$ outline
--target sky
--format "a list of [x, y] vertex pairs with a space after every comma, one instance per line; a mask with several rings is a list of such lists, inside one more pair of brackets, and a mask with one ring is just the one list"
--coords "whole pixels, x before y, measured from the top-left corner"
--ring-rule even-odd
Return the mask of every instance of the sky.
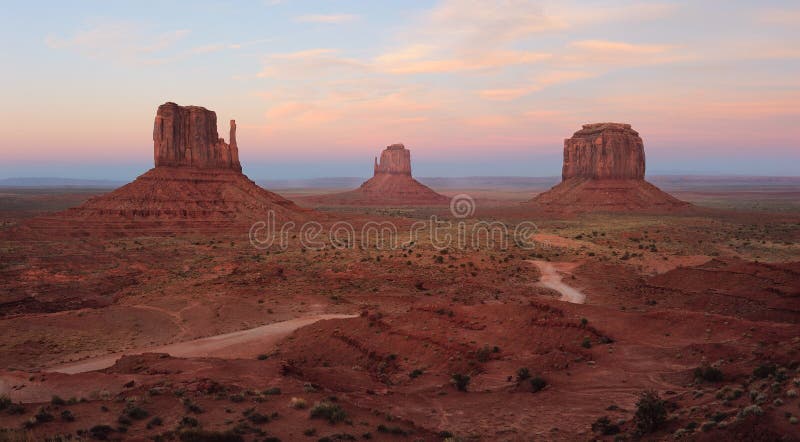
[[645, 141], [648, 174], [690, 173], [703, 174], [800, 175], [800, 3], [796, 1], [638, 1], [432, 0], [428, 1], [272, 0], [236, 1], [82, 1], [76, 2], [12, 2], [4, 6], [0, 40], [3, 61], [0, 76], [0, 177], [59, 177], [128, 180], [152, 167], [152, 125], [157, 105], [169, 101], [216, 110], [220, 134], [227, 139], [229, 118], [237, 120], [237, 139], [244, 170], [252, 179], [369, 176], [373, 159], [387, 145], [402, 141], [411, 151], [415, 176], [559, 176], [564, 140], [586, 123], [608, 121], [631, 123]]

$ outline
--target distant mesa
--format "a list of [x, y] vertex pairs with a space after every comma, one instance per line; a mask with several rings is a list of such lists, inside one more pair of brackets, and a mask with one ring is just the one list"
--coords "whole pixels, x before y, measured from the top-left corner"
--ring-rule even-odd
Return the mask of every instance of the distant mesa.
[[27, 226], [34, 230], [82, 234], [112, 232], [116, 234], [140, 234], [143, 230], [150, 234], [169, 234], [188, 230], [205, 232], [247, 227], [254, 221], [266, 220], [269, 212], [274, 211], [276, 221], [304, 221], [315, 212], [297, 206], [293, 202], [260, 187], [244, 175], [239, 161], [235, 120], [230, 121], [230, 144], [218, 136], [215, 112], [198, 106], [182, 106], [169, 102], [159, 106], [156, 114], [153, 133], [155, 166], [132, 182], [104, 195], [92, 198], [80, 206], [55, 214], [32, 219]]
[[645, 155], [643, 142], [637, 131], [633, 130], [629, 124], [615, 123], [594, 123], [585, 125], [570, 138], [564, 140], [564, 154], [561, 183], [534, 198], [531, 203], [543, 209], [561, 212], [619, 211], [671, 211], [689, 208], [690, 204], [676, 199], [645, 180]]
[[450, 199], [443, 195], [437, 193], [430, 188], [422, 184], [412, 177], [410, 150], [400, 143], [388, 145], [381, 153], [379, 161], [376, 157], [374, 163], [374, 176], [365, 182], [358, 188], [352, 191], [319, 197], [316, 201], [323, 204], [361, 205], [376, 206], [386, 205], [401, 206], [440, 205], [447, 204]]

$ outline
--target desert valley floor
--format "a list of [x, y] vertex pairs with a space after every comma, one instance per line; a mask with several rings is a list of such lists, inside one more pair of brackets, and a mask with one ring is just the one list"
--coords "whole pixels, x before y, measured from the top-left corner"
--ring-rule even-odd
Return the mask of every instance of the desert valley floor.
[[[543, 215], [520, 203], [542, 189], [435, 189], [448, 196], [465, 192], [477, 197], [477, 211], [463, 222], [496, 221], [512, 227], [526, 220], [536, 223], [533, 250], [521, 246], [435, 249], [424, 232], [414, 243], [395, 250], [355, 247], [307, 249], [291, 236], [287, 248], [254, 249], [244, 229], [189, 232], [167, 236], [90, 234], [75, 237], [53, 228], [45, 234], [17, 231], [29, 218], [76, 205], [104, 189], [1, 189], [0, 194], [0, 429], [0, 440], [407, 440], [634, 440], [638, 435], [634, 414], [642, 393], [651, 389], [666, 403], [667, 421], [645, 440], [799, 440], [800, 431], [800, 190], [756, 190], [705, 183], [671, 190], [672, 194], [699, 207], [690, 213], [657, 216], [644, 214]], [[325, 216], [324, 227], [343, 219], [358, 227], [369, 221], [392, 221], [403, 231], [432, 215], [451, 217], [448, 207], [358, 208], [312, 203]], [[319, 188], [277, 192], [305, 207]]]

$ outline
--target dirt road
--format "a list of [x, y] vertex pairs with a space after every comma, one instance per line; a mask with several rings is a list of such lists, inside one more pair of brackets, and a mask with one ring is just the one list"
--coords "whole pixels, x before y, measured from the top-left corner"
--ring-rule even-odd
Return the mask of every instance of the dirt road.
[[112, 366], [119, 358], [125, 355], [148, 353], [167, 353], [176, 357], [206, 357], [237, 358], [254, 357], [260, 352], [276, 343], [281, 339], [297, 329], [321, 320], [357, 317], [357, 315], [331, 314], [323, 314], [303, 317], [245, 330], [162, 346], [142, 348], [91, 358], [76, 362], [49, 367], [46, 371], [70, 374], [99, 370]]
[[586, 297], [581, 291], [562, 282], [562, 277], [558, 272], [569, 271], [576, 265], [573, 263], [558, 263], [536, 260], [529, 260], [527, 261], [537, 266], [542, 274], [539, 283], [543, 286], [557, 291], [562, 294], [560, 300], [572, 303], [584, 304]]

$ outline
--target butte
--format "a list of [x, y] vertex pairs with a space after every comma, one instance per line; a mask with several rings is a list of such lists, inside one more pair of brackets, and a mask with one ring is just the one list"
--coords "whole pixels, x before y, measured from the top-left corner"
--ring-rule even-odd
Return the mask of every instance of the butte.
[[169, 102], [159, 106], [155, 118], [153, 134], [154, 146], [154, 167], [131, 182], [107, 194], [91, 198], [80, 206], [54, 214], [34, 218], [23, 227], [32, 232], [47, 233], [61, 233], [78, 236], [109, 233], [116, 235], [169, 235], [182, 232], [214, 232], [246, 229], [255, 221], [266, 221], [269, 213], [273, 211], [276, 221], [305, 221], [315, 212], [298, 207], [293, 202], [260, 187], [243, 174], [239, 159], [235, 121], [231, 119], [229, 144], [218, 136], [216, 113], [200, 106], [182, 106]]
[[529, 203], [546, 212], [574, 213], [595, 212], [648, 212], [661, 213], [681, 211], [691, 208], [690, 204], [677, 199], [645, 180], [645, 155], [643, 142], [637, 131], [633, 130], [629, 124], [613, 123], [595, 123], [585, 125], [570, 138], [564, 140], [564, 154], [561, 183], [535, 197]]
[[435, 192], [412, 177], [411, 168], [411, 152], [402, 144], [392, 144], [383, 150], [380, 157], [380, 162], [376, 157], [374, 163], [374, 175], [357, 189], [347, 192], [320, 197], [320, 202], [348, 205], [372, 205], [377, 206], [384, 205], [407, 206], [440, 205], [448, 204], [450, 198]]

